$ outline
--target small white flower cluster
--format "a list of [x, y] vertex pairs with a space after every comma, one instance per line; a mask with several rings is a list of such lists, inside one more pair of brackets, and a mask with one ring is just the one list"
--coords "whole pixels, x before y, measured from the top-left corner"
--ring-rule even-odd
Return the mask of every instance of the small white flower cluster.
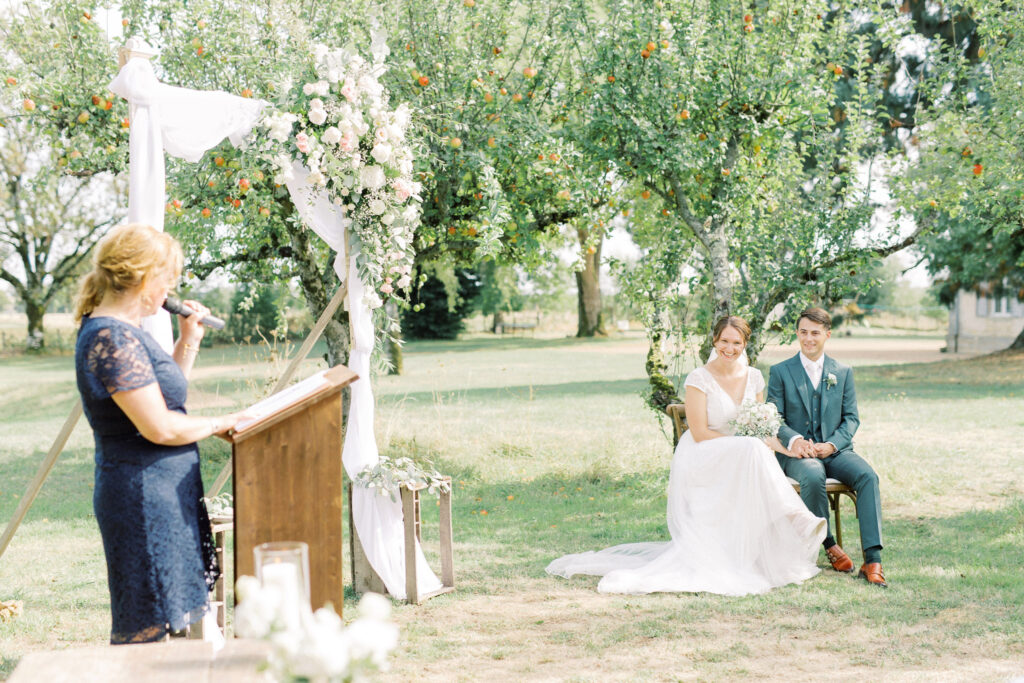
[[398, 628], [390, 619], [391, 605], [387, 599], [374, 593], [365, 593], [358, 606], [359, 617], [346, 627], [332, 607], [327, 606], [303, 617], [301, 629], [288, 630], [281, 627], [282, 593], [273, 586], [263, 586], [253, 576], [241, 576], [236, 585], [239, 603], [235, 611], [235, 631], [240, 637], [270, 640], [273, 647], [268, 659], [268, 670], [277, 681], [305, 680], [326, 682], [364, 680], [375, 671], [385, 671], [388, 667], [388, 656], [398, 644]]
[[735, 434], [739, 436], [750, 436], [762, 439], [766, 439], [776, 436], [781, 424], [781, 419], [777, 407], [772, 403], [764, 403], [748, 400], [741, 405], [736, 417], [730, 421], [730, 425], [735, 429]]
[[411, 285], [414, 231], [420, 220], [421, 185], [413, 179], [413, 151], [405, 136], [412, 116], [406, 103], [391, 109], [388, 94], [379, 79], [386, 69], [383, 60], [387, 53], [382, 34], [374, 34], [373, 62], [368, 62], [357, 53], [316, 45], [311, 58], [309, 82], [291, 89], [262, 122], [270, 138], [264, 149], [265, 157], [277, 168], [275, 182], [283, 184], [293, 179], [293, 161], [301, 162], [309, 171], [308, 181], [315, 187], [328, 193], [328, 197], [344, 212], [353, 238], [353, 252], [358, 257], [359, 272], [368, 288], [367, 303], [373, 308], [381, 306], [384, 298]]
[[407, 457], [393, 459], [383, 456], [375, 465], [367, 467], [356, 475], [355, 482], [368, 489], [376, 489], [380, 495], [390, 495], [393, 500], [397, 500], [399, 489], [402, 485], [412, 484], [425, 486], [430, 494], [436, 495], [440, 491], [450, 491], [450, 481], [438, 472], [428, 460], [423, 467]]

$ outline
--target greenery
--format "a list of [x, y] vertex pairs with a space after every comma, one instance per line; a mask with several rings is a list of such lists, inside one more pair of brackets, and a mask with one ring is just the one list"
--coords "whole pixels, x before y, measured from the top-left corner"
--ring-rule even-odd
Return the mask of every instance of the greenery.
[[[1004, 680], [1018, 673], [1024, 650], [1024, 587], [1019, 580], [1019, 548], [1024, 538], [1024, 495], [1018, 421], [1007, 417], [1024, 412], [1024, 359], [1020, 355], [899, 365], [866, 366], [863, 360], [895, 347], [933, 355], [942, 340], [901, 335], [832, 340], [835, 356], [856, 365], [862, 423], [856, 445], [881, 475], [886, 546], [883, 561], [891, 588], [881, 592], [850, 576], [827, 571], [804, 584], [743, 598], [679, 594], [638, 597], [598, 595], [593, 578], [557, 579], [545, 575], [542, 568], [556, 555], [629, 541], [666, 539], [665, 496], [671, 450], [669, 429], [642, 406], [645, 378], [642, 335], [604, 340], [471, 338], [458, 342], [412, 342], [406, 345], [406, 375], [377, 380], [377, 431], [384, 455], [429, 459], [453, 478], [457, 591], [419, 606], [396, 605], [402, 640], [390, 680], [430, 677], [459, 678], [596, 680], [628, 674], [637, 680], [771, 678], [780, 670], [818, 672], [826, 666], [859, 678]], [[8, 674], [27, 652], [107, 642], [109, 621], [103, 554], [91, 509], [92, 437], [80, 424], [7, 553], [0, 560], [0, 601], [23, 601], [23, 614], [0, 626], [0, 671]], [[21, 358], [2, 361], [0, 394], [0, 520], [8, 520], [76, 396], [70, 358]], [[265, 377], [281, 370], [250, 348], [205, 348], [189, 398], [192, 412], [213, 415], [246, 404], [265, 390]], [[222, 441], [203, 443], [204, 475], [210, 482], [228, 456]], [[428, 557], [436, 568], [437, 508], [423, 505], [423, 531]], [[857, 524], [844, 500], [846, 549], [859, 561]], [[768, 348], [761, 357], [765, 363], [792, 353]], [[356, 599], [350, 594], [343, 608], [350, 619]], [[984, 464], [976, 455], [984, 442]]]

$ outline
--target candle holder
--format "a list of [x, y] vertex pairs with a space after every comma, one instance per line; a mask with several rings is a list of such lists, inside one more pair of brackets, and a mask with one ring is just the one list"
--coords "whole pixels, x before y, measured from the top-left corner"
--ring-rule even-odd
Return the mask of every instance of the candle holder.
[[279, 618], [284, 629], [288, 631], [296, 631], [301, 629], [304, 618], [311, 613], [308, 545], [303, 542], [284, 541], [263, 543], [253, 548], [256, 577], [264, 588], [272, 588], [280, 592], [280, 601]]

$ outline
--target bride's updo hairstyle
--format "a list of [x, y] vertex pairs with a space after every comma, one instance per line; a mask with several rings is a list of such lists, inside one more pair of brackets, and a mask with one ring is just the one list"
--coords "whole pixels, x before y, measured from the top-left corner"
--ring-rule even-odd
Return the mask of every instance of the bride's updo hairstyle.
[[74, 319], [77, 325], [83, 316], [92, 312], [109, 292], [120, 294], [146, 284], [150, 277], [161, 272], [170, 272], [173, 277], [180, 277], [183, 261], [182, 250], [173, 237], [148, 225], [137, 223], [130, 223], [115, 227], [99, 241], [93, 256], [93, 268], [81, 281], [75, 304]]
[[746, 345], [751, 335], [751, 329], [749, 325], [743, 318], [736, 316], [724, 316], [717, 321], [713, 328], [713, 343], [717, 343], [725, 329], [729, 326], [741, 334], [744, 345]]

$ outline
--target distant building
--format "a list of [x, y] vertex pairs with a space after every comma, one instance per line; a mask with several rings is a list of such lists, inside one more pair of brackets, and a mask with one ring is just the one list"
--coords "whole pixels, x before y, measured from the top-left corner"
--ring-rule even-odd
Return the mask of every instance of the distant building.
[[947, 336], [947, 349], [952, 352], [991, 352], [1007, 348], [1017, 337], [1024, 327], [1024, 303], [1011, 294], [1007, 296], [996, 296], [961, 290], [957, 294], [950, 311], [949, 324]]

